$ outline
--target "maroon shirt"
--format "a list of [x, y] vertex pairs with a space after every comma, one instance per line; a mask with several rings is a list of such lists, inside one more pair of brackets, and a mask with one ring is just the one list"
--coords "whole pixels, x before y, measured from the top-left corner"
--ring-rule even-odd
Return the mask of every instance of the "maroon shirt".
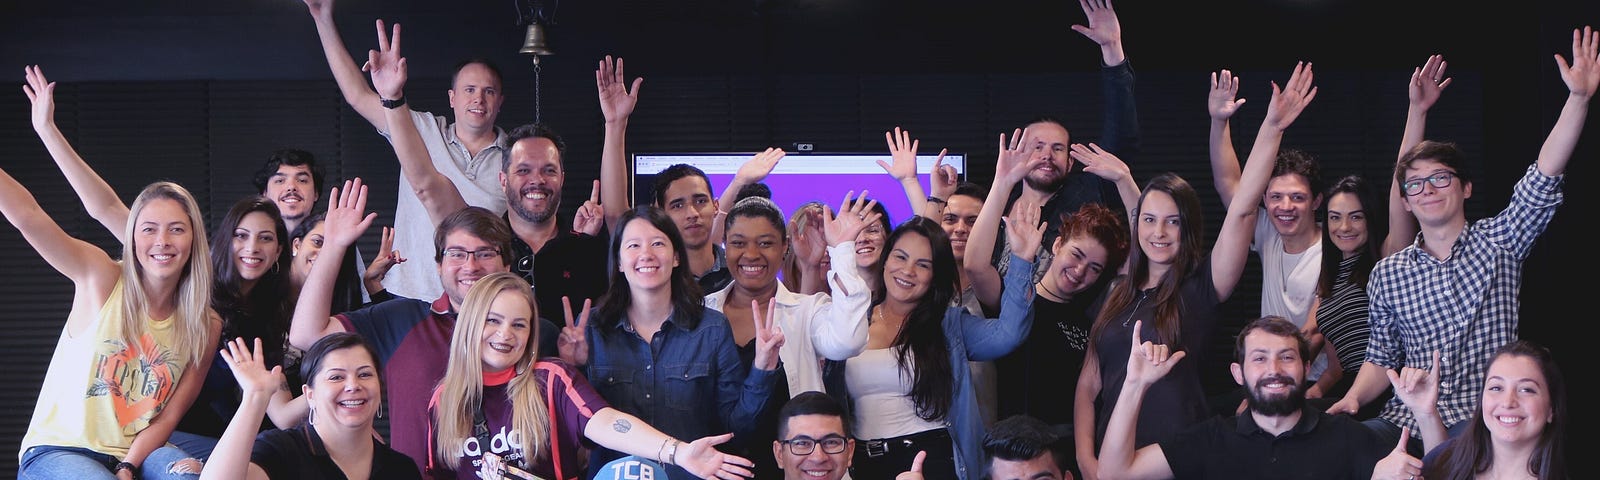
[[428, 456], [428, 402], [446, 368], [456, 316], [446, 295], [431, 304], [417, 299], [397, 298], [336, 316], [346, 330], [360, 334], [377, 351], [377, 361], [383, 368], [390, 415], [390, 446], [413, 459], [421, 471]]
[[[501, 457], [506, 465], [524, 469], [542, 478], [569, 479], [582, 475], [581, 466], [587, 454], [584, 447], [589, 444], [584, 433], [587, 424], [596, 412], [610, 406], [575, 369], [557, 359], [545, 358], [535, 364], [533, 374], [550, 421], [550, 444], [541, 457], [531, 461], [525, 457], [526, 441], [513, 433], [513, 406], [507, 390], [512, 376], [486, 373], [483, 391], [483, 410], [490, 437], [487, 449], [474, 437], [458, 440], [465, 443], [462, 456], [453, 464], [454, 475], [444, 466], [430, 461], [427, 471], [436, 479], [455, 478], [462, 480], [479, 480], [478, 470], [483, 467], [482, 451], [486, 450]], [[432, 420], [438, 396], [434, 396], [427, 417]], [[436, 450], [430, 440], [430, 452]], [[556, 468], [559, 461], [559, 475]]]

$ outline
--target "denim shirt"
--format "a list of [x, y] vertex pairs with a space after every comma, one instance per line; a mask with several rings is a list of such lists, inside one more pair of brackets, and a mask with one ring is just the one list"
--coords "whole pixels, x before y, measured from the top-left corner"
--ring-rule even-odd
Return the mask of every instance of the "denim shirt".
[[[970, 374], [969, 361], [991, 360], [1007, 355], [1027, 338], [1033, 322], [1034, 285], [1032, 281], [1033, 264], [1012, 254], [1008, 271], [1004, 277], [999, 317], [991, 319], [970, 314], [963, 307], [951, 307], [947, 309], [941, 323], [949, 351], [952, 374], [954, 378], [950, 408], [944, 420], [952, 439], [958, 477], [962, 480], [976, 480], [984, 477], [985, 461], [981, 443], [987, 432], [977, 401]], [[844, 378], [844, 362], [828, 360], [824, 366], [824, 380], [828, 394], [840, 402], [846, 411], [846, 418], [852, 418], [853, 401]]]
[[[705, 309], [698, 322], [690, 322], [685, 313], [674, 311], [649, 343], [633, 330], [627, 318], [620, 319], [611, 327], [601, 326], [601, 322], [591, 320], [585, 332], [591, 355], [585, 372], [591, 384], [614, 408], [637, 417], [664, 433], [687, 442], [703, 437], [733, 432], [735, 442], [752, 433], [761, 414], [774, 403], [771, 398], [778, 379], [777, 370], [746, 369], [742, 364], [727, 318], [717, 310]], [[602, 465], [625, 454], [601, 447], [594, 450], [589, 465]], [[672, 478], [693, 476], [675, 466], [668, 466]], [[598, 316], [597, 308], [590, 315]]]

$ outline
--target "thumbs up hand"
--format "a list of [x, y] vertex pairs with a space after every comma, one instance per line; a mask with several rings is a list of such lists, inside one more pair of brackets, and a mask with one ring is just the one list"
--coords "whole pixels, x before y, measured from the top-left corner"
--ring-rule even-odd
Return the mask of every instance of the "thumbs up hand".
[[1409, 428], [1403, 428], [1399, 441], [1390, 454], [1382, 459], [1374, 466], [1373, 473], [1371, 478], [1375, 480], [1416, 480], [1422, 478], [1421, 473], [1423, 465], [1422, 461], [1410, 455], [1407, 450], [1407, 446], [1410, 440], [1410, 433]]

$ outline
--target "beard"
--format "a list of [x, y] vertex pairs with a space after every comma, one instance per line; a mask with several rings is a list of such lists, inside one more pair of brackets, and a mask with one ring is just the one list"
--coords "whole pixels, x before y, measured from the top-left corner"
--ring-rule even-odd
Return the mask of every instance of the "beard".
[[[506, 194], [509, 209], [526, 221], [537, 224], [544, 223], [554, 217], [559, 206], [555, 192], [535, 187], [526, 187], [520, 192], [513, 192], [507, 189]], [[546, 194], [545, 207], [541, 210], [530, 209], [522, 202], [524, 194], [534, 191], [541, 191]]]
[[1030, 187], [1038, 191], [1045, 192], [1054, 192], [1060, 188], [1065, 182], [1067, 177], [1066, 171], [1058, 170], [1052, 178], [1046, 179], [1037, 178], [1034, 172], [1029, 172], [1024, 179], [1025, 183]]
[[[1256, 385], [1251, 385], [1247, 390], [1250, 409], [1255, 412], [1266, 416], [1277, 417], [1285, 416], [1301, 409], [1305, 403], [1304, 389], [1300, 383], [1287, 376], [1274, 376], [1261, 378]], [[1260, 384], [1275, 382], [1284, 382], [1289, 388], [1287, 394], [1277, 398], [1268, 398], [1258, 389]]]

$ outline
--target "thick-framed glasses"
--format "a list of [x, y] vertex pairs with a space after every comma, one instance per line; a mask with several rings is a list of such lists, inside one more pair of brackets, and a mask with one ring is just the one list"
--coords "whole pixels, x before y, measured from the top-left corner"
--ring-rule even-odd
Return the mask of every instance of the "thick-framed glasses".
[[474, 257], [481, 262], [485, 262], [497, 259], [501, 255], [499, 251], [493, 248], [488, 247], [470, 251], [458, 248], [448, 248], [443, 251], [443, 258], [447, 263], [458, 264], [465, 263], [469, 256]]
[[820, 444], [823, 452], [827, 454], [838, 454], [844, 452], [848, 444], [848, 438], [835, 434], [831, 434], [819, 440], [806, 436], [798, 436], [792, 439], [779, 441], [788, 445], [790, 453], [799, 456], [811, 455]]
[[1455, 176], [1454, 172], [1442, 171], [1423, 178], [1409, 179], [1402, 184], [1402, 189], [1407, 196], [1414, 196], [1420, 194], [1423, 190], [1424, 181], [1437, 189], [1441, 189], [1450, 186]]

